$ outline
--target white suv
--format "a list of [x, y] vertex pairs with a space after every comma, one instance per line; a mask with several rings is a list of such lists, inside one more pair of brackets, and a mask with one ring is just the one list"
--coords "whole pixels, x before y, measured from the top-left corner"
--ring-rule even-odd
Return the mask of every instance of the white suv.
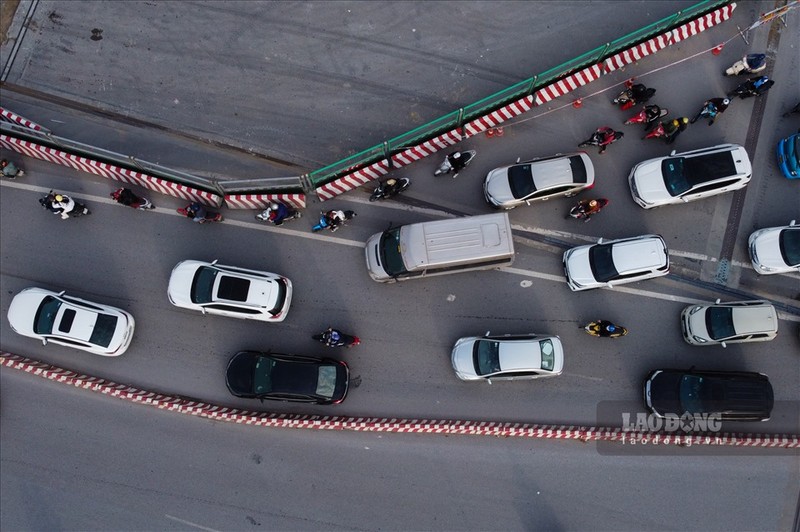
[[661, 276], [669, 274], [669, 258], [666, 244], [661, 236], [653, 234], [604, 242], [602, 238], [595, 244], [576, 247], [566, 251], [563, 256], [563, 262], [569, 288], [574, 291], [613, 286]]
[[757, 300], [723, 303], [718, 298], [715, 304], [707, 305], [694, 305], [686, 307], [681, 314], [681, 324], [684, 340], [691, 345], [721, 345], [725, 348], [727, 343], [734, 343], [768, 341], [776, 337], [778, 329], [778, 318], [774, 306], [767, 301]]

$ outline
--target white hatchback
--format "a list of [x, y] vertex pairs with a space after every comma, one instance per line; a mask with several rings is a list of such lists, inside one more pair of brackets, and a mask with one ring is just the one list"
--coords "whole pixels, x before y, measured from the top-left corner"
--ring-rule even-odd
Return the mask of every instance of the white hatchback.
[[744, 188], [751, 179], [752, 167], [746, 150], [741, 146], [733, 144], [725, 144], [712, 147], [680, 153], [673, 152], [667, 157], [654, 158], [640, 163], [633, 167], [628, 178], [632, 197], [637, 204], [646, 209], [672, 204], [678, 204], [696, 200]]
[[776, 337], [778, 329], [777, 313], [773, 305], [767, 301], [757, 300], [722, 303], [717, 299], [715, 304], [707, 305], [690, 305], [681, 312], [681, 324], [684, 340], [689, 344], [702, 346], [719, 345], [725, 348], [727, 343], [735, 343], [769, 341]]
[[270, 322], [282, 322], [288, 313], [292, 297], [292, 284], [287, 278], [271, 273], [218, 264], [216, 260], [211, 263], [193, 260], [187, 260], [177, 264], [173, 270], [169, 281], [168, 296], [171, 303], [176, 306], [206, 313], [244, 319], [251, 319]]
[[45, 289], [33, 287], [23, 290], [14, 297], [8, 311], [8, 320], [13, 330], [24, 336], [40, 339], [45, 346], [48, 342], [86, 351], [103, 356], [118, 356], [123, 354], [130, 345], [135, 327], [134, 317], [124, 310], [66, 295], [64, 291], [56, 293]]
[[669, 273], [669, 258], [666, 244], [662, 236], [653, 234], [603, 242], [602, 238], [595, 244], [581, 246], [569, 249], [563, 254], [563, 264], [569, 288], [575, 292], [594, 288], [608, 287], [666, 275]]
[[795, 219], [787, 226], [760, 229], [751, 234], [748, 240], [750, 257], [753, 267], [758, 273], [766, 275], [784, 273], [800, 272], [800, 225], [796, 225]]

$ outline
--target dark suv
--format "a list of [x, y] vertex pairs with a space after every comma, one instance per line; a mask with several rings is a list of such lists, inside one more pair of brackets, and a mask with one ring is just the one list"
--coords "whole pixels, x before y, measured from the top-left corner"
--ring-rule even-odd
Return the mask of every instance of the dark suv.
[[718, 414], [722, 420], [755, 421], [763, 421], [769, 419], [773, 404], [773, 390], [767, 375], [750, 372], [701, 371], [692, 369], [686, 370], [665, 369], [652, 371], [644, 382], [644, 399], [646, 407], [654, 414], [660, 417], [671, 415], [680, 416], [685, 413], [696, 414]]

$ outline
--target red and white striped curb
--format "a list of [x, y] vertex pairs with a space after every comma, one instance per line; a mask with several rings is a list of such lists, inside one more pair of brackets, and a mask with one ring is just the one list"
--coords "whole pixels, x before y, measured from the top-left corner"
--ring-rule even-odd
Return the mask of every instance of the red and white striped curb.
[[181, 198], [190, 201], [196, 201], [209, 205], [219, 207], [222, 201], [222, 197], [218, 195], [138, 172], [78, 156], [32, 142], [0, 134], [0, 146], [34, 158], [69, 167], [78, 170], [121, 182], [136, 184], [143, 187], [163, 194]]
[[301, 209], [306, 207], [305, 194], [267, 194], [238, 194], [226, 195], [224, 198], [226, 206], [232, 209], [264, 209], [273, 201]]
[[[732, 3], [633, 47], [620, 52], [595, 65], [591, 65], [569, 76], [538, 90], [531, 96], [524, 97], [488, 114], [472, 120], [464, 125], [462, 134], [458, 130], [454, 130], [432, 140], [411, 148], [393, 156], [394, 167], [402, 167], [448, 146], [497, 126], [538, 106], [571, 92], [613, 71], [635, 62], [662, 49], [701, 32], [730, 18], [737, 4]], [[363, 185], [388, 173], [389, 167], [385, 159], [316, 189], [318, 196], [324, 201]], [[447, 142], [442, 144], [443, 136]]]
[[22, 371], [53, 381], [165, 410], [216, 420], [264, 427], [375, 432], [478, 435], [501, 437], [517, 437], [590, 441], [630, 441], [633, 436], [639, 439], [660, 437], [660, 443], [683, 446], [700, 445], [777, 448], [791, 449], [800, 448], [800, 435], [780, 434], [748, 434], [732, 433], [683, 435], [679, 437], [660, 433], [627, 432], [619, 428], [591, 427], [572, 425], [549, 425], [451, 420], [326, 416], [257, 412], [219, 406], [189, 399], [150, 392], [98, 378], [80, 374], [9, 353], [0, 352], [0, 366]]
[[0, 107], [0, 117], [6, 121], [16, 123], [23, 126], [33, 130], [42, 131], [48, 131], [38, 124], [12, 112], [4, 108]]

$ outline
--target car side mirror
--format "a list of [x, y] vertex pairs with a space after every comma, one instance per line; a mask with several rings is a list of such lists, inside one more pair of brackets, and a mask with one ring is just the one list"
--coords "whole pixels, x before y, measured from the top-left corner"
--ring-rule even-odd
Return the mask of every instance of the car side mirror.
[[59, 292], [58, 295], [59, 296], [63, 296], [65, 294], [65, 290], [63, 290]]
[[715, 304], [719, 304], [721, 300], [720, 298], [717, 298], [715, 302]]
[[608, 288], [612, 288], [614, 287], [612, 283], [610, 282], [608, 282], [607, 285]]
[[603, 239], [604, 238], [600, 237], [597, 242], [598, 244], [602, 244], [603, 243]]
[[724, 342], [721, 342], [721, 346], [724, 348], [728, 347], [727, 346], [726, 342], [722, 341]]
[[677, 150], [673, 150], [670, 152], [670, 156], [674, 156], [676, 154]]
[[43, 345], [47, 345], [47, 341], [46, 338], [42, 338], [42, 343]]
[[492, 384], [492, 380], [489, 378], [485, 380], [487, 381], [487, 383], [491, 385]]
[[206, 310], [205, 307], [201, 307], [201, 309], [200, 309], [203, 314], [206, 314]]
[[685, 197], [681, 197], [681, 199], [684, 203], [688, 203], [688, 201]]
[[213, 265], [217, 264], [218, 260], [219, 259], [216, 259], [212, 261], [211, 264], [212, 265]]
[[788, 225], [792, 226], [796, 225], [796, 220], [791, 220], [790, 224]]
[[520, 162], [520, 158], [519, 156], [516, 160], [516, 163], [519, 163]]
[[484, 336], [484, 337], [488, 337], [490, 335], [490, 331], [488, 330], [487, 330]]

